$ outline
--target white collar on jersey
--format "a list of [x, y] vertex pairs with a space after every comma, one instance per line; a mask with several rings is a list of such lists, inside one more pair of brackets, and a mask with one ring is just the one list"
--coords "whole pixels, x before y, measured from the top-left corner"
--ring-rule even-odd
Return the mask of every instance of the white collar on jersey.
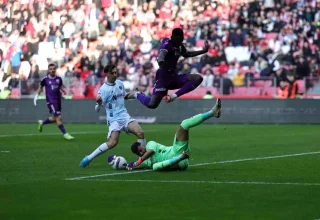
[[56, 77], [56, 75], [53, 77], [50, 76], [50, 74], [48, 74], [48, 78], [51, 79], [55, 79]]
[[104, 83], [110, 86], [113, 86], [117, 83], [112, 83], [106, 82]]

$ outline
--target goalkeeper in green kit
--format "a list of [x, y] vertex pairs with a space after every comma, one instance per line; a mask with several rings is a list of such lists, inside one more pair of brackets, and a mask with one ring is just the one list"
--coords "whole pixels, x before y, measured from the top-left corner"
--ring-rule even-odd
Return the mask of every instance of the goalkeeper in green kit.
[[210, 111], [200, 114], [194, 116], [188, 119], [183, 120], [178, 129], [174, 137], [173, 146], [168, 147], [153, 141], [149, 141], [146, 146], [145, 146], [138, 142], [134, 143], [131, 147], [132, 152], [140, 157], [136, 162], [132, 162], [127, 165], [128, 170], [143, 168], [147, 168], [152, 169], [155, 171], [166, 170], [186, 170], [189, 164], [189, 160], [188, 160], [190, 152], [189, 139], [189, 129], [198, 125], [199, 125], [208, 119], [212, 117], [219, 118], [221, 114], [221, 100], [218, 98], [214, 107]]

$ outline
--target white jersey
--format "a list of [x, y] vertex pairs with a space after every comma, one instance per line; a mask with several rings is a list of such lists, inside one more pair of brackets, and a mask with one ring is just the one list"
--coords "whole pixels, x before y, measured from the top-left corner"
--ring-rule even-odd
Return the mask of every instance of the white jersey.
[[98, 94], [102, 99], [102, 103], [106, 110], [106, 115], [109, 126], [112, 122], [117, 121], [121, 121], [128, 120], [130, 117], [125, 106], [124, 101], [124, 97], [126, 93], [124, 86], [122, 81], [118, 80], [116, 80], [114, 85], [109, 84], [105, 83], [100, 87]]

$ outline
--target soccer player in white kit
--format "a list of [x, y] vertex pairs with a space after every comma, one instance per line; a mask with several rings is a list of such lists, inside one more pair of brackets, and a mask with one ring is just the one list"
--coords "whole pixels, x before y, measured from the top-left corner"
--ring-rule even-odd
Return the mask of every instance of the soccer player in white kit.
[[121, 131], [134, 134], [138, 139], [137, 141], [144, 145], [147, 143], [144, 137], [144, 133], [138, 122], [129, 115], [126, 108], [125, 109], [124, 99], [126, 92], [122, 81], [118, 80], [117, 81], [118, 73], [116, 66], [112, 65], [106, 65], [103, 72], [107, 74], [107, 79], [105, 83], [100, 87], [96, 101], [97, 103], [95, 107], [95, 111], [99, 112], [101, 107], [104, 106], [106, 110], [106, 114], [109, 130], [107, 138], [109, 138], [107, 142], [102, 144], [95, 150], [91, 154], [84, 157], [79, 166], [83, 168], [89, 165], [92, 160], [101, 154], [113, 148], [118, 144], [119, 138]]

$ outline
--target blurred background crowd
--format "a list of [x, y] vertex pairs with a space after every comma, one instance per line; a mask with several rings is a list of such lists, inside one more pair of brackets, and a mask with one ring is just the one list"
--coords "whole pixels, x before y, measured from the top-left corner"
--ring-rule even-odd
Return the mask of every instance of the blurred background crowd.
[[118, 66], [120, 77], [128, 91], [137, 88], [149, 94], [154, 82], [155, 73], [158, 67], [156, 59], [161, 38], [170, 37], [172, 28], [181, 27], [185, 33], [185, 45], [190, 50], [201, 49], [205, 40], [209, 40], [211, 46], [208, 53], [200, 57], [187, 59], [181, 58], [176, 71], [180, 74], [201, 74], [204, 78], [202, 86], [189, 94], [190, 98], [211, 97], [215, 95], [228, 95], [236, 97], [250, 96], [287, 98], [304, 97], [320, 94], [318, 79], [320, 59], [320, 0], [262, 0], [258, 1], [228, 0], [213, 1], [207, 0], [151, 0], [147, 1], [133, 0], [0, 0], [0, 98], [15, 98], [32, 96], [38, 88], [40, 79], [46, 74], [48, 63], [55, 62], [58, 67], [58, 75], [63, 78], [70, 98], [94, 98], [99, 87], [106, 80], [102, 70], [105, 65], [112, 63]]

